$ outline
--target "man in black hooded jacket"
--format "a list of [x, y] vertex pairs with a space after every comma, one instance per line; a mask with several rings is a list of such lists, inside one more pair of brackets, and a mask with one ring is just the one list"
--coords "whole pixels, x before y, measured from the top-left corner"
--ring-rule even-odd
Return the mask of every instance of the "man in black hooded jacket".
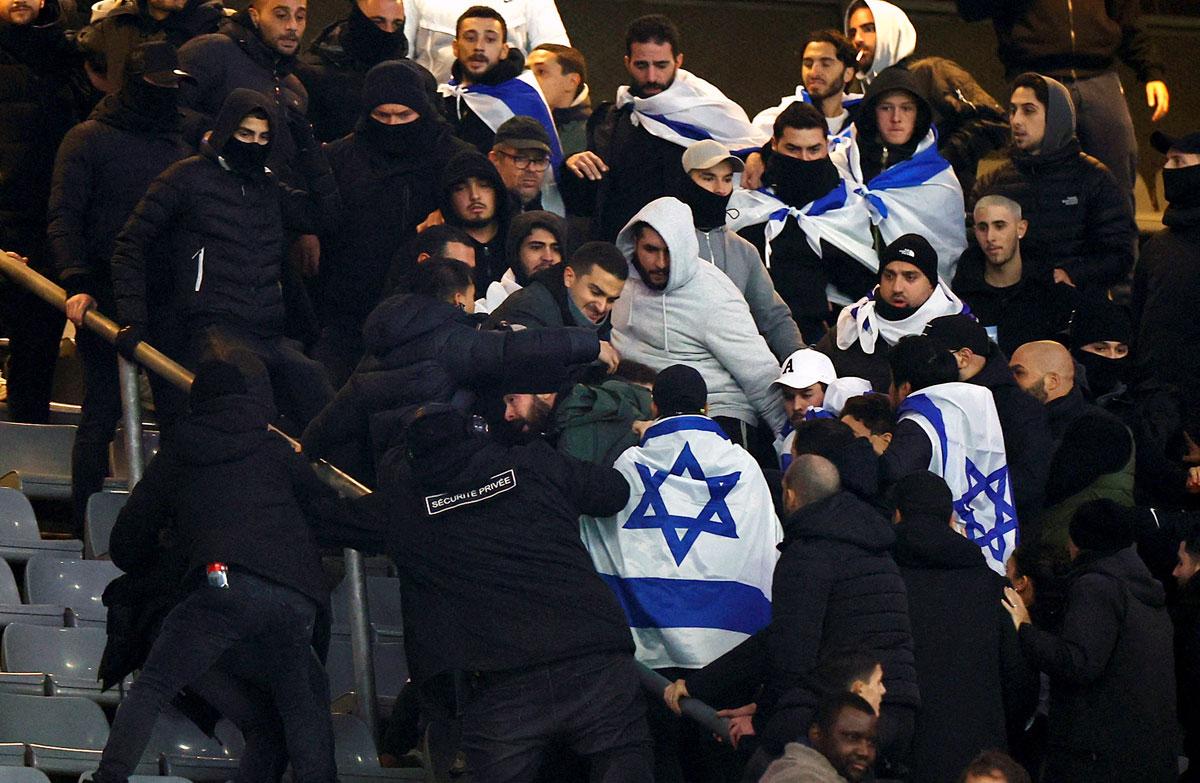
[[[323, 142], [331, 142], [355, 130], [360, 117], [359, 106], [364, 80], [369, 70], [381, 62], [405, 58], [408, 47], [404, 32], [405, 14], [403, 0], [348, 0], [349, 15], [327, 26], [300, 59], [295, 72], [309, 93], [308, 115], [313, 123], [316, 137]], [[429, 73], [429, 84], [435, 91], [436, 82]], [[425, 70], [417, 66], [413, 70]]]
[[[190, 153], [180, 137], [180, 117], [176, 100], [179, 79], [175, 52], [166, 42], [151, 42], [134, 47], [125, 66], [127, 81], [117, 93], [104, 98], [88, 120], [72, 128], [59, 146], [48, 210], [50, 248], [59, 279], [68, 294], [67, 316], [79, 326], [87, 309], [95, 308], [111, 317], [116, 311], [110, 263], [116, 236], [155, 177]], [[116, 354], [112, 347], [87, 329], [76, 329], [76, 343], [84, 369], [85, 393], [79, 426], [72, 449], [72, 496], [74, 529], [81, 534], [88, 497], [101, 489], [108, 465], [108, 448], [121, 413]]]
[[[148, 468], [116, 521], [111, 538], [111, 558], [127, 575], [148, 576], [164, 558], [159, 544], [166, 532], [186, 565], [181, 585], [188, 595], [167, 614], [136, 683], [119, 707], [95, 777], [96, 783], [124, 783], [139, 762], [161, 709], [184, 687], [193, 686], [204, 699], [241, 725], [246, 742], [237, 779], [263, 781], [279, 779], [281, 743], [285, 742], [297, 782], [332, 783], [336, 778], [326, 676], [310, 644], [318, 612], [328, 601], [316, 542], [303, 513], [331, 495], [303, 458], [266, 426], [275, 418], [265, 368], [253, 355], [236, 350], [199, 366], [189, 397], [189, 410]], [[247, 697], [246, 682], [266, 690], [283, 723], [280, 732], [264, 703], [249, 722], [239, 715]]]
[[[253, 90], [236, 89], [228, 96], [200, 153], [176, 163], [156, 178], [117, 238], [112, 263], [118, 318], [125, 327], [116, 347], [127, 356], [152, 325], [170, 354], [191, 367], [223, 343], [237, 343], [256, 353], [270, 370], [282, 412], [302, 428], [334, 395], [322, 366], [306, 357], [283, 336], [285, 312], [281, 280], [285, 224], [316, 232], [336, 214], [336, 188], [308, 127], [285, 128], [277, 119], [271, 99]], [[302, 153], [297, 162], [309, 174], [311, 193], [291, 190], [263, 166], [275, 138], [297, 136]], [[169, 403], [160, 406], [160, 413], [172, 417]]]
[[477, 294], [482, 297], [492, 282], [499, 281], [508, 267], [507, 249], [506, 245], [510, 221], [516, 209], [496, 168], [486, 157], [474, 150], [465, 150], [455, 155], [444, 167], [440, 181], [438, 206], [445, 223], [463, 230], [472, 240], [475, 251], [474, 277]]
[[363, 353], [361, 327], [382, 296], [384, 283], [395, 249], [410, 244], [418, 225], [439, 203], [437, 184], [450, 157], [470, 147], [455, 138], [428, 103], [419, 75], [404, 62], [384, 62], [371, 69], [364, 81], [355, 132], [326, 146], [324, 151], [335, 178], [343, 207], [341, 220], [323, 232], [318, 301], [323, 329], [312, 355], [328, 369], [335, 389], [341, 387]]
[[967, 207], [973, 212], [974, 202], [984, 195], [999, 194], [1018, 202], [1030, 226], [1021, 244], [1033, 258], [1043, 263], [1054, 262], [1053, 279], [1081, 288], [1105, 289], [1123, 280], [1132, 266], [1137, 233], [1129, 197], [1104, 165], [1081, 150], [1076, 134], [1075, 110], [1068, 89], [1056, 80], [1028, 72], [1016, 78], [1010, 101], [1010, 126], [1013, 131], [1013, 146], [1009, 160], [977, 181]]
[[1162, 584], [1153, 577], [1135, 549], [1130, 511], [1107, 499], [1091, 501], [1079, 507], [1070, 521], [1069, 545], [1072, 559], [1061, 631], [1055, 634], [1034, 626], [1017, 591], [1006, 587], [1004, 605], [1010, 611], [1022, 650], [1031, 664], [1050, 676], [1049, 731], [1046, 766], [1041, 780], [1117, 783], [1172, 783], [1178, 777], [1173, 631]]

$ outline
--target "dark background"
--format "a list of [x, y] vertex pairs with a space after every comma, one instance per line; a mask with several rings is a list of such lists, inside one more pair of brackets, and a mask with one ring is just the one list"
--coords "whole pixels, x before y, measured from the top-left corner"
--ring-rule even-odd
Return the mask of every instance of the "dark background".
[[[799, 45], [806, 32], [828, 26], [841, 30], [841, 10], [845, 4], [834, 0], [777, 0], [773, 2], [698, 0], [556, 0], [572, 42], [588, 59], [593, 101], [612, 100], [617, 87], [627, 81], [622, 64], [625, 25], [643, 14], [662, 13], [671, 17], [681, 29], [684, 67], [712, 82], [744, 107], [751, 116], [794, 91], [800, 72]], [[917, 54], [945, 56], [963, 65], [1003, 106], [1008, 102], [1002, 67], [995, 56], [996, 42], [990, 22], [968, 24], [959, 18], [947, 0], [899, 0], [918, 30]], [[1200, 128], [1200, 81], [1195, 78], [1200, 51], [1200, 17], [1179, 14], [1146, 16], [1147, 27], [1167, 65], [1167, 82], [1171, 95], [1171, 111], [1159, 125], [1168, 132], [1181, 133]], [[1127, 68], [1120, 68], [1141, 149], [1139, 170], [1151, 184], [1163, 158], [1146, 143], [1152, 128], [1144, 90]], [[309, 38], [344, 12], [351, 0], [310, 0]], [[1157, 0], [1157, 7], [1164, 11], [1200, 13], [1200, 0]], [[1150, 205], [1143, 193], [1138, 202], [1142, 212]], [[503, 13], [503, 1], [496, 4]]]

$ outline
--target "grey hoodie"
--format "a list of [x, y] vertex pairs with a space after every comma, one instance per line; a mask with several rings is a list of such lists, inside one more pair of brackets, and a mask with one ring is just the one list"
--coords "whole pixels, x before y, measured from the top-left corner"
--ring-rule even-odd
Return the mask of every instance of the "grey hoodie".
[[729, 277], [745, 298], [758, 330], [779, 362], [805, 346], [801, 333], [787, 305], [776, 291], [757, 250], [752, 244], [723, 225], [707, 231], [696, 229], [700, 258], [710, 262]]
[[[755, 324], [745, 299], [730, 278], [711, 264], [701, 262], [691, 209], [674, 197], [662, 197], [647, 204], [626, 225], [618, 235], [616, 245], [629, 261], [630, 277], [612, 312], [613, 344], [621, 356], [659, 370], [676, 363], [689, 364], [701, 373], [708, 387], [708, 416], [732, 417], [756, 426], [760, 417], [777, 433], [786, 420], [778, 390], [772, 385], [778, 375], [778, 364]], [[645, 284], [633, 261], [635, 241], [632, 226], [645, 221], [664, 238], [670, 253], [670, 273], [665, 291], [654, 290]]]
[[1037, 154], [1047, 155], [1062, 149], [1076, 137], [1076, 112], [1068, 89], [1057, 80], [1040, 74], [1035, 74], [1046, 83], [1048, 95], [1046, 110], [1045, 135]]
[[760, 779], [760, 783], [847, 783], [820, 752], [798, 742], [791, 742], [786, 745], [782, 756], [771, 763]]

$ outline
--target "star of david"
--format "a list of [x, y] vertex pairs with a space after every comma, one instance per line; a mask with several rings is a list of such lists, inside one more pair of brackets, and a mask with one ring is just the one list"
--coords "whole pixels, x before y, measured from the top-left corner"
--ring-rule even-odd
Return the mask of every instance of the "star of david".
[[[624, 529], [661, 529], [667, 545], [677, 565], [681, 565], [702, 532], [728, 538], [737, 538], [736, 523], [725, 500], [740, 478], [740, 471], [720, 476], [706, 476], [691, 450], [689, 444], [685, 444], [671, 469], [653, 471], [646, 465], [634, 463], [644, 486], [644, 492], [641, 500], [624, 525]], [[709, 500], [694, 517], [671, 514], [667, 508], [661, 493], [661, 487], [669, 476], [683, 477], [685, 473], [695, 480], [706, 482], [709, 494]]]
[[[1007, 545], [1005, 539], [1006, 534], [1017, 529], [1016, 508], [1005, 498], [1008, 481], [1008, 467], [1003, 466], [987, 476], [968, 459], [966, 463], [967, 491], [953, 505], [964, 526], [968, 537], [982, 547], [986, 547], [996, 561], [1003, 562]], [[995, 523], [989, 531], [977, 518], [971, 504], [982, 493], [995, 507]]]

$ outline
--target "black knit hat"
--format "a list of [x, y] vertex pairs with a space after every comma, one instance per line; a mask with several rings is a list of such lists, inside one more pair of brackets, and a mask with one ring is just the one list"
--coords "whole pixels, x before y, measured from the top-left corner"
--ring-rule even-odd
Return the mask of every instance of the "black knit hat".
[[985, 357], [991, 353], [991, 343], [985, 328], [973, 317], [963, 313], [937, 317], [931, 320], [924, 329], [924, 334], [940, 347], [951, 352], [966, 348], [972, 351], [975, 355]]
[[245, 395], [248, 391], [245, 378], [237, 366], [231, 362], [221, 359], [207, 359], [199, 365], [189, 392], [189, 403], [194, 406], [216, 398], [228, 395]]
[[1097, 499], [1085, 503], [1076, 510], [1070, 522], [1069, 529], [1070, 539], [1078, 549], [1104, 553], [1113, 553], [1129, 547], [1134, 543], [1132, 514], [1130, 509], [1126, 508], [1109, 499]]
[[879, 254], [879, 267], [881, 276], [886, 265], [895, 261], [901, 261], [909, 263], [915, 266], [936, 286], [938, 282], [938, 262], [937, 253], [925, 238], [916, 234], [906, 234], [899, 237], [884, 248]]
[[701, 374], [692, 367], [680, 363], [668, 367], [658, 373], [655, 379], [652, 396], [660, 417], [683, 414], [702, 414], [707, 404], [707, 386]]
[[1100, 295], [1082, 296], [1077, 305], [1070, 329], [1070, 343], [1073, 350], [1094, 342], [1103, 341], [1130, 342], [1132, 334], [1132, 323], [1127, 310]]
[[417, 72], [398, 61], [385, 61], [371, 68], [365, 76], [361, 96], [361, 107], [364, 114], [369, 114], [378, 106], [384, 104], [401, 104], [423, 115], [427, 112], [427, 101], [425, 89], [421, 79]]

